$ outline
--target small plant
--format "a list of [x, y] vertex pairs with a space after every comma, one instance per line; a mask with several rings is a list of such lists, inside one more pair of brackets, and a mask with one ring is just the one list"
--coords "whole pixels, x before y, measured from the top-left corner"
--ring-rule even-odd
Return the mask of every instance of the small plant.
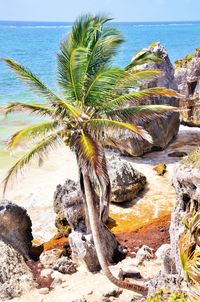
[[172, 293], [168, 291], [165, 289], [161, 289], [161, 290], [157, 292], [152, 296], [147, 297], [146, 302], [187, 302], [187, 294], [182, 292], [174, 292]]

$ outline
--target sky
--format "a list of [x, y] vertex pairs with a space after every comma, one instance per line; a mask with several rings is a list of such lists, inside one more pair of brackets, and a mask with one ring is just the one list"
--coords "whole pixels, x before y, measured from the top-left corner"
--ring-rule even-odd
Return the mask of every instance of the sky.
[[86, 12], [94, 13], [103, 12], [108, 14], [113, 17], [117, 21], [130, 21], [134, 22], [147, 21], [183, 21], [200, 20], [200, 0], [0, 0], [0, 20], [31, 21], [73, 21], [77, 16]]

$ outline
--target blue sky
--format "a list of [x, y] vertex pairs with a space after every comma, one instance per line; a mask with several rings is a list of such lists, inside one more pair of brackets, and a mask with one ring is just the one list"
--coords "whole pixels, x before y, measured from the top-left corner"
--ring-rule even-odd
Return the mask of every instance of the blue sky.
[[175, 21], [200, 20], [200, 0], [0, 0], [0, 20], [13, 20], [36, 21], [72, 21], [79, 15], [85, 12], [89, 12], [93, 13], [100, 12], [104, 12], [108, 13], [118, 21]]

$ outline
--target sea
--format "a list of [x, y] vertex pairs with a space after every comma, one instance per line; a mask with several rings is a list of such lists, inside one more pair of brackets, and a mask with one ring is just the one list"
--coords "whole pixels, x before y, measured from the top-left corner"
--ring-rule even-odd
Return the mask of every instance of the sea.
[[[59, 44], [71, 29], [72, 23], [68, 22], [27, 22], [5, 21], [0, 21], [0, 57], [12, 58], [28, 68], [34, 73], [51, 88], [57, 91], [56, 78], [56, 55], [59, 48]], [[111, 26], [116, 26], [123, 34], [125, 38], [125, 43], [121, 46], [113, 64], [119, 66], [126, 66], [136, 52], [154, 42], [158, 41], [166, 47], [172, 62], [194, 52], [195, 48], [200, 47], [200, 22], [193, 21], [187, 22], [155, 22], [151, 23], [147, 22], [133, 23], [135, 22], [121, 23], [112, 23]], [[44, 101], [39, 99], [26, 88], [8, 69], [0, 60], [0, 107], [10, 102], [14, 102], [19, 101], [23, 102]], [[0, 115], [0, 168], [6, 165], [6, 161], [9, 157], [8, 152], [5, 147], [5, 143], [9, 136], [15, 131], [33, 122], [33, 117], [18, 114], [15, 118], [13, 115], [6, 119]]]

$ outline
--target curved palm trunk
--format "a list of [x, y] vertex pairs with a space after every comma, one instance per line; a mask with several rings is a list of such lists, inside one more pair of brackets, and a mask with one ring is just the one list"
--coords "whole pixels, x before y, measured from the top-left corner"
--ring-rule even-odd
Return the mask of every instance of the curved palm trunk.
[[99, 228], [100, 226], [99, 221], [96, 210], [93, 200], [92, 189], [90, 180], [88, 175], [84, 174], [83, 175], [83, 180], [85, 192], [85, 197], [87, 205], [88, 215], [94, 243], [98, 259], [102, 269], [105, 274], [110, 281], [117, 286], [126, 289], [131, 290], [138, 293], [145, 293], [147, 292], [147, 288], [143, 286], [136, 284], [125, 282], [120, 280], [113, 276], [108, 266], [108, 264], [103, 252], [100, 236]]

